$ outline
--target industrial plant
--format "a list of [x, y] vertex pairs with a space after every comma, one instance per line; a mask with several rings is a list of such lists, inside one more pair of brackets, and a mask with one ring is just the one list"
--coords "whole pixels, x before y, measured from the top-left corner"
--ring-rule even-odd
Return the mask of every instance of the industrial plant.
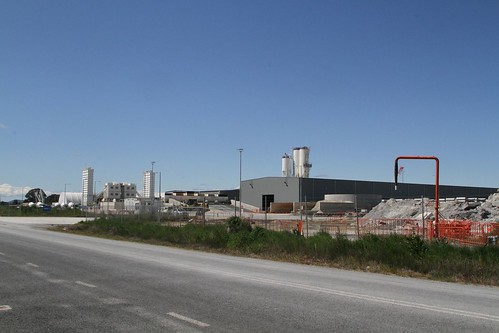
[[[82, 192], [63, 192], [56, 199], [52, 197], [49, 204], [57, 207], [80, 206], [93, 212], [117, 214], [139, 214], [145, 212], [164, 212], [178, 210], [185, 210], [197, 213], [201, 210], [221, 211], [227, 214], [236, 214], [239, 209], [242, 214], [266, 213], [273, 214], [292, 214], [304, 213], [319, 216], [339, 215], [354, 212], [367, 213], [383, 201], [391, 199], [409, 199], [422, 198], [435, 199], [434, 194], [435, 185], [423, 184], [399, 183], [396, 189], [392, 183], [375, 181], [315, 178], [309, 176], [312, 166], [310, 158], [311, 149], [307, 146], [292, 148], [292, 152], [283, 154], [281, 160], [281, 177], [272, 176], [241, 180], [239, 189], [229, 190], [192, 191], [179, 189], [162, 192], [156, 190], [156, 183], [161, 174], [154, 171], [154, 161], [150, 169], [143, 172], [143, 190], [139, 192], [136, 184], [128, 182], [105, 182], [102, 191], [97, 192], [93, 168], [87, 167], [82, 170]], [[440, 198], [479, 198], [483, 200], [498, 190], [493, 188], [446, 185], [440, 185]], [[46, 205], [46, 197], [40, 194], [44, 191], [39, 191], [29, 199], [33, 204]]]
[[303, 147], [299, 147], [293, 148], [292, 157], [285, 153], [282, 158], [282, 177], [289, 177], [308, 178], [312, 164], [309, 163], [310, 148], [305, 146]]

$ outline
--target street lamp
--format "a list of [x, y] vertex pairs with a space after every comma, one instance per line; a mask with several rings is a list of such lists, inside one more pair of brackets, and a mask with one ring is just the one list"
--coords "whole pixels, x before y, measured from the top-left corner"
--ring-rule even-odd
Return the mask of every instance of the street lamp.
[[434, 156], [400, 156], [395, 159], [394, 175], [395, 177], [395, 190], [397, 190], [398, 180], [398, 172], [399, 170], [398, 165], [398, 161], [402, 159], [434, 160], [436, 164], [436, 168], [435, 191], [435, 211], [434, 215], [435, 221], [435, 234], [437, 239], [440, 237], [439, 232], [439, 159]]
[[239, 148], [239, 190], [239, 217], [242, 218], [242, 155], [243, 149], [241, 148]]
[[64, 195], [63, 204], [66, 205], [67, 205], [67, 185], [70, 185], [70, 183], [65, 183], [64, 186]]
[[93, 192], [94, 190], [93, 201], [93, 211], [94, 217], [95, 219], [96, 211], [97, 201], [98, 197], [96, 189], [96, 185], [99, 181], [99, 184], [101, 181], [94, 180], [94, 185]]
[[94, 182], [93, 193], [93, 198], [95, 203], [97, 200], [97, 195], [96, 184], [102, 182], [100, 181], [95, 180]]
[[[152, 181], [155, 177], [154, 176], [154, 164], [156, 163], [155, 161], [151, 161], [151, 179]], [[152, 190], [152, 196], [153, 202], [155, 199], [155, 193], [154, 189], [155, 185], [153, 180], [153, 182], [150, 181], [150, 185]]]
[[158, 183], [159, 191], [159, 198], [161, 204], [162, 196], [161, 188], [162, 178], [161, 180], [162, 175], [161, 172], [157, 172], [159, 173], [159, 179]]

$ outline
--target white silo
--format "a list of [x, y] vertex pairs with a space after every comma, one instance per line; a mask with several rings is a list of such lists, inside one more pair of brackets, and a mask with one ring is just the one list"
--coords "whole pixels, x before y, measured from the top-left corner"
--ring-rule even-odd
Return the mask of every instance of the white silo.
[[312, 165], [309, 160], [310, 151], [309, 147], [303, 146], [305, 147], [300, 148], [299, 154], [300, 158], [300, 168], [301, 172], [300, 176], [304, 178], [309, 178], [310, 173], [310, 169]]
[[282, 158], [282, 176], [284, 177], [288, 177], [292, 176], [292, 170], [291, 159], [289, 155], [288, 154], [284, 154]]
[[301, 177], [301, 172], [300, 153], [300, 149], [299, 147], [295, 147], [294, 149], [293, 147], [293, 175], [296, 177]]

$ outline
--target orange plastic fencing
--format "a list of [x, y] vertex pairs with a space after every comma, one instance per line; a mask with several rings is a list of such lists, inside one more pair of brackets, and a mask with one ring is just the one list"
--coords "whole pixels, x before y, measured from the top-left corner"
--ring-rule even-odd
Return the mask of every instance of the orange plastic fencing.
[[[310, 222], [310, 230], [307, 229], [306, 235], [312, 235], [318, 232], [326, 232], [334, 236], [340, 234], [353, 239], [357, 237], [357, 232], [360, 237], [365, 235], [372, 234], [381, 236], [395, 234], [407, 236], [418, 236], [426, 240], [441, 239], [449, 243], [462, 246], [482, 246], [488, 244], [490, 237], [495, 237], [496, 243], [499, 238], [499, 223], [495, 222], [489, 223], [469, 221], [447, 220], [441, 219], [437, 226], [434, 221], [428, 220], [423, 221], [419, 219], [359, 219], [358, 227], [355, 219], [342, 218], [337, 218], [318, 222]], [[258, 220], [254, 220], [250, 222], [255, 226], [259, 226], [270, 230], [279, 231], [294, 232], [304, 234], [305, 225], [303, 223], [300, 229], [300, 220], [270, 220], [266, 221]]]
[[361, 236], [367, 234], [384, 235], [396, 234], [410, 236], [418, 236], [426, 238], [431, 234], [432, 227], [430, 221], [425, 221], [424, 226], [422, 220], [406, 219], [369, 219], [371, 220], [362, 219], [360, 220], [359, 233]]
[[320, 232], [324, 232], [328, 233], [332, 235], [348, 235], [351, 228], [350, 224], [346, 222], [325, 222], [320, 224], [319, 229]]
[[424, 226], [422, 220], [406, 219], [373, 219], [371, 220], [362, 220], [359, 230], [360, 236], [368, 234], [383, 235], [397, 234], [409, 236], [419, 236], [425, 239], [443, 239], [453, 244], [467, 246], [481, 246], [487, 244], [490, 236], [499, 234], [499, 223], [489, 223], [469, 221], [449, 220], [441, 220], [436, 226], [434, 221], [425, 221]]
[[293, 232], [293, 230], [298, 228], [298, 225], [299, 221], [277, 220], [270, 220], [266, 221], [258, 220], [252, 220], [251, 223], [256, 226], [260, 226], [260, 227], [275, 231], [282, 231]]
[[442, 238], [458, 245], [471, 246], [478, 246], [487, 244], [489, 236], [493, 235], [497, 231], [499, 231], [499, 223], [486, 223], [470, 221], [464, 221], [454, 220], [452, 221], [445, 221], [440, 223], [436, 228], [436, 234], [438, 238]]

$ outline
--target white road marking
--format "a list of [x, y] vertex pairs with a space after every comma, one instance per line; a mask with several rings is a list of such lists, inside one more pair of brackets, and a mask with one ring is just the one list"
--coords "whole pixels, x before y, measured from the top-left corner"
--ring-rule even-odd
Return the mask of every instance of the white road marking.
[[91, 288], [96, 288], [96, 286], [92, 284], [87, 283], [80, 281], [75, 281], [76, 284], [84, 286]]
[[28, 263], [25, 265], [30, 266], [35, 268], [39, 268], [41, 266], [32, 263]]
[[12, 309], [9, 305], [0, 305], [0, 311], [8, 311]]
[[[305, 290], [319, 292], [327, 294], [359, 299], [367, 301], [382, 303], [412, 308], [424, 311], [436, 312], [476, 319], [488, 320], [492, 321], [499, 322], [499, 316], [450, 308], [440, 307], [422, 303], [409, 302], [405, 301], [356, 293], [348, 292], [340, 290], [312, 286], [304, 284], [264, 278], [254, 277], [236, 273], [222, 271], [203, 267], [201, 271], [208, 273], [212, 273], [216, 275], [223, 275], [228, 277], [241, 279], [260, 283], [277, 285], [285, 287], [295, 288]], [[188, 270], [196, 270], [196, 268], [188, 264], [176, 263], [170, 263], [168, 264], [174, 266]], [[150, 262], [163, 263], [161, 260], [151, 259]], [[145, 257], [139, 257], [144, 261]]]
[[106, 298], [100, 299], [104, 304], [111, 305], [120, 305], [127, 304], [127, 302], [125, 300], [111, 297], [110, 298]]
[[311, 286], [298, 283], [288, 282], [284, 282], [276, 280], [238, 275], [239, 278], [265, 283], [289, 287], [297, 288], [305, 290], [313, 291], [340, 296], [370, 301], [413, 308], [421, 310], [438, 312], [448, 314], [457, 315], [479, 319], [495, 321], [499, 322], [499, 316], [448, 308], [429, 305], [420, 303], [410, 302], [387, 298], [355, 293], [332, 289]]
[[155, 322], [161, 326], [168, 328], [168, 331], [181, 332], [197, 333], [201, 332], [195, 328], [191, 326], [187, 326], [185, 322], [180, 322], [180, 321], [170, 317], [149, 312], [143, 308], [138, 306], [134, 306], [128, 307], [126, 306], [122, 309], [134, 315], [139, 316], [148, 320]]
[[[207, 268], [203, 271], [217, 274], [221, 274], [229, 277], [267, 284], [276, 285], [323, 293], [333, 295], [351, 298], [361, 299], [361, 300], [388, 304], [407, 307], [425, 311], [430, 311], [453, 315], [456, 315], [470, 318], [494, 321], [499, 323], [499, 316], [456, 309], [440, 307], [427, 304], [403, 301], [399, 300], [356, 293], [333, 289], [312, 286], [304, 284], [257, 277], [253, 277], [236, 273], [224, 272]], [[177, 264], [177, 265], [188, 269], [193, 269], [187, 265]]]
[[188, 317], [183, 316], [174, 312], [169, 312], [168, 315], [187, 322], [198, 326], [201, 327], [209, 327], [210, 325], [196, 320]]
[[48, 275], [49, 276], [47, 273], [40, 271], [31, 271], [30, 273], [41, 278], [48, 279]]
[[0, 255], [5, 256], [6, 254], [2, 252], [0, 252]]

